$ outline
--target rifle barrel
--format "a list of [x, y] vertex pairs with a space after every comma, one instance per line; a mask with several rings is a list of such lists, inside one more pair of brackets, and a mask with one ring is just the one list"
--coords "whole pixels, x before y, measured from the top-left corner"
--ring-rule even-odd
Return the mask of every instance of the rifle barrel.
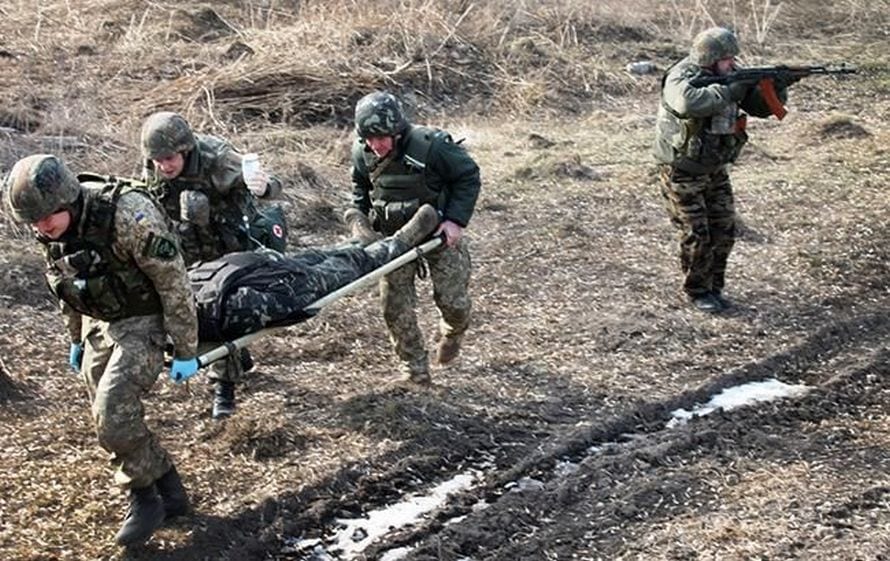
[[727, 84], [737, 81], [754, 81], [760, 79], [776, 78], [783, 75], [795, 75], [799, 77], [803, 77], [815, 74], [825, 75], [853, 74], [858, 72], [856, 67], [843, 63], [838, 65], [830, 66], [818, 65], [808, 66], [804, 65], [800, 66], [779, 65], [773, 66], [742, 68], [725, 75], [701, 76], [692, 80], [690, 84], [694, 87], [702, 87], [714, 84]]

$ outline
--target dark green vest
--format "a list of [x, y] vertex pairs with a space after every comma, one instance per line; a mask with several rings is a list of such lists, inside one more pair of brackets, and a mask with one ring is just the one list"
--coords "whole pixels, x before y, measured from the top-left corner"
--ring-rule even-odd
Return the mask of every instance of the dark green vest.
[[434, 143], [443, 141], [448, 138], [448, 134], [438, 129], [420, 126], [412, 126], [400, 151], [380, 160], [369, 151], [364, 151], [364, 157], [373, 189], [370, 194], [372, 205], [372, 220], [376, 228], [386, 235], [390, 235], [406, 223], [422, 204], [430, 203], [439, 208], [444, 204], [445, 193], [431, 187], [427, 177], [426, 165]]
[[78, 176], [82, 182], [85, 178], [83, 207], [75, 239], [44, 242], [44, 251], [47, 263], [46, 279], [53, 294], [81, 314], [104, 321], [113, 321], [129, 317], [161, 313], [162, 309], [159, 297], [151, 281], [133, 262], [121, 260], [111, 251], [115, 237], [114, 220], [117, 201], [122, 194], [139, 189], [121, 180], [110, 179], [105, 183], [91, 183], [96, 176]]

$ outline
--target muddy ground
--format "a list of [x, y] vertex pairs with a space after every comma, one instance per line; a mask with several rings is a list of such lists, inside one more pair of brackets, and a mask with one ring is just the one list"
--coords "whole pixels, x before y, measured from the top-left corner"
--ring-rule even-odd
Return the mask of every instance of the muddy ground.
[[[707, 317], [688, 307], [681, 294], [674, 233], [664, 215], [650, 153], [658, 76], [626, 77], [627, 89], [591, 99], [582, 112], [508, 113], [463, 112], [427, 110], [427, 118], [462, 138], [483, 169], [484, 186], [472, 224], [474, 323], [458, 364], [433, 371], [434, 386], [424, 389], [395, 383], [397, 372], [373, 290], [343, 299], [312, 320], [266, 338], [253, 349], [257, 365], [240, 390], [237, 416], [222, 423], [210, 420], [210, 387], [201, 381], [175, 387], [162, 375], [146, 404], [149, 421], [175, 459], [194, 501], [194, 513], [168, 525], [143, 547], [122, 551], [112, 540], [125, 509], [125, 495], [112, 487], [107, 457], [96, 444], [85, 391], [66, 365], [68, 342], [40, 277], [41, 257], [27, 233], [0, 219], [0, 559], [39, 561], [69, 559], [200, 560], [327, 559], [299, 541], [318, 537], [332, 559], [382, 559], [392, 548], [410, 548], [403, 558], [428, 561], [599, 560], [890, 560], [890, 322], [888, 198], [890, 141], [886, 38], [878, 22], [857, 32], [800, 32], [807, 58], [847, 59], [868, 69], [847, 80], [813, 79], [794, 86], [786, 119], [751, 123], [752, 143], [733, 172], [741, 232], [729, 266], [727, 294], [735, 304], [730, 313]], [[292, 187], [286, 204], [296, 247], [336, 242], [346, 234], [336, 219], [349, 195], [343, 148], [351, 133], [336, 119], [308, 127], [278, 122], [228, 131], [237, 142], [263, 152]], [[339, 523], [428, 490], [460, 473], [475, 473], [476, 484], [412, 526], [397, 529], [355, 557], [338, 555], [329, 543]], [[65, 137], [22, 126], [20, 119], [0, 132], [4, 169], [26, 152], [49, 150], [87, 167], [91, 141], [99, 141], [102, 172], [136, 158], [132, 131]], [[668, 429], [672, 411], [702, 403], [724, 388], [770, 378], [811, 388], [801, 397], [719, 412]], [[432, 347], [436, 322], [428, 281], [420, 281], [422, 323]], [[28, 59], [21, 33], [10, 40], [3, 64], [35, 79], [16, 64]], [[658, 51], [642, 31], [631, 39], [651, 48], [622, 46], [612, 63], [619, 73], [627, 53]], [[777, 56], [786, 40], [777, 41], [762, 56]], [[114, 126], [136, 123], [142, 115], [131, 115]]]

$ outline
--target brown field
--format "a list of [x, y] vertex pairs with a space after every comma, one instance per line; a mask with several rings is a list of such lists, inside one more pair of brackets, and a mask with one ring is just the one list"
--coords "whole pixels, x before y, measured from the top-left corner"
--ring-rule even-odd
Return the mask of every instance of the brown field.
[[[56, 152], [76, 170], [128, 176], [139, 171], [139, 123], [156, 109], [180, 110], [198, 130], [225, 136], [244, 151], [256, 151], [283, 180], [294, 248], [334, 243], [347, 234], [338, 219], [349, 200], [348, 149], [354, 101], [378, 87], [404, 96], [416, 121], [440, 126], [461, 137], [483, 171], [483, 189], [472, 224], [474, 323], [459, 365], [434, 371], [434, 387], [423, 390], [393, 384], [396, 365], [372, 291], [335, 302], [318, 317], [265, 339], [254, 350], [257, 366], [240, 391], [238, 415], [221, 424], [210, 420], [210, 387], [201, 381], [174, 387], [163, 373], [146, 405], [149, 421], [175, 459], [194, 501], [195, 513], [161, 529], [147, 545], [126, 552], [112, 543], [127, 502], [93, 433], [86, 393], [67, 365], [68, 341], [42, 279], [42, 259], [29, 233], [0, 215], [0, 559], [32, 561], [98, 559], [169, 560], [380, 559], [394, 547], [411, 547], [405, 559], [430, 561], [599, 560], [890, 560], [890, 150], [890, 4], [887, 0], [803, 1], [382, 0], [173, 2], [165, 0], [4, 1], [0, 12], [0, 172], [28, 153]], [[661, 69], [683, 56], [694, 33], [714, 23], [736, 27], [749, 64], [851, 62], [861, 70], [855, 77], [808, 79], [792, 87], [786, 120], [757, 120], [749, 125], [752, 141], [733, 173], [742, 234], [731, 257], [727, 292], [737, 307], [724, 317], [701, 316], [681, 296], [674, 234], [663, 210], [650, 154], [659, 76], [626, 73], [626, 63], [652, 59]], [[478, 483], [415, 524], [390, 533], [357, 556], [313, 553], [293, 546], [301, 538], [331, 539], [340, 518], [356, 518], [472, 470]], [[802, 397], [720, 412], [667, 430], [671, 411], [701, 403], [723, 388], [768, 377], [813, 388]], [[422, 281], [421, 322], [432, 344], [436, 319], [427, 281]]]

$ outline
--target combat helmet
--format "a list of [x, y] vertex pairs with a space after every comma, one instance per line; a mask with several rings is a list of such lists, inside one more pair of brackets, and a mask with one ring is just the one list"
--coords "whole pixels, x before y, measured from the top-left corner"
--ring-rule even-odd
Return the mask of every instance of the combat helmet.
[[694, 38], [690, 54], [690, 58], [692, 62], [702, 67], [710, 67], [720, 59], [738, 56], [740, 51], [736, 36], [731, 30], [721, 27], [712, 27], [701, 32]]
[[143, 156], [147, 159], [157, 159], [181, 152], [188, 152], [194, 149], [196, 145], [195, 137], [189, 124], [182, 116], [174, 112], [163, 111], [154, 113], [147, 118], [143, 125], [141, 133], [141, 141]]
[[35, 223], [63, 209], [72, 208], [82, 193], [82, 188], [75, 175], [60, 159], [53, 155], [39, 154], [26, 157], [16, 162], [6, 179], [3, 190], [6, 205], [9, 209], [14, 220], [21, 223]]
[[400, 102], [392, 93], [377, 91], [363, 97], [357, 102], [355, 110], [355, 125], [358, 136], [365, 139], [372, 136], [394, 136], [399, 134], [407, 128], [408, 122], [404, 115]]

